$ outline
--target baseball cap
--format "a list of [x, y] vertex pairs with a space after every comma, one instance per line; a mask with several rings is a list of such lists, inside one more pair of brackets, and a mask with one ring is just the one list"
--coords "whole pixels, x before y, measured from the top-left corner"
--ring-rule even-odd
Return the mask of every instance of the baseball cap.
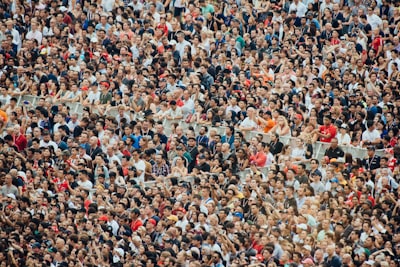
[[16, 196], [12, 193], [10, 193], [6, 195], [8, 197], [14, 199], [12, 200], [16, 200]]
[[232, 216], [239, 217], [241, 219], [245, 218], [244, 217], [242, 213], [240, 212], [236, 212], [232, 214], [234, 215]]
[[177, 222], [179, 220], [177, 216], [175, 215], [171, 215], [166, 218], [169, 220], [171, 220]]

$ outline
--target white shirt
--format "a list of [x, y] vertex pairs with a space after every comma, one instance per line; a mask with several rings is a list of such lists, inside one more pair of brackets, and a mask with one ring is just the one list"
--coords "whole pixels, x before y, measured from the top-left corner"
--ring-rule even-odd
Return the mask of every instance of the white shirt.
[[11, 96], [9, 95], [3, 96], [5, 95], [0, 95], [0, 102], [1, 102], [3, 106], [10, 103]]
[[351, 139], [348, 133], [346, 133], [342, 136], [341, 132], [340, 134], [339, 132], [336, 136], [336, 137], [338, 140], [338, 144], [341, 145], [345, 144], [349, 144], [351, 143]]
[[31, 39], [35, 39], [37, 40], [39, 45], [41, 44], [42, 38], [42, 33], [38, 30], [34, 31], [33, 33], [33, 31], [29, 31], [26, 36], [26, 39], [31, 40]]
[[55, 142], [50, 140], [48, 143], [47, 141], [47, 143], [42, 140], [40, 140], [40, 147], [48, 147], [52, 146], [55, 152], [58, 148], [58, 146]]
[[183, 41], [176, 44], [176, 51], [178, 51], [180, 55], [180, 59], [181, 61], [185, 54], [184, 51], [185, 47], [188, 46], [190, 47], [191, 45], [188, 41], [184, 40]]
[[[19, 33], [16, 29], [13, 29], [12, 28], [11, 33], [13, 37], [12, 43], [18, 46], [18, 50], [20, 48], [22, 44], [21, 39], [21, 37]], [[7, 28], [6, 31], [8, 30]]]
[[79, 121], [78, 120], [75, 122], [74, 122], [71, 120], [70, 120], [67, 125], [71, 133], [72, 132], [73, 132], [75, 128], [75, 127], [79, 125]]
[[367, 16], [367, 20], [368, 22], [371, 26], [372, 30], [373, 30], [381, 26], [382, 24], [383, 23], [381, 18], [375, 14], [374, 14], [370, 16], [368, 14]]
[[187, 100], [183, 100], [184, 104], [182, 107], [182, 113], [185, 115], [193, 113], [195, 105], [193, 100], [190, 98]]
[[372, 131], [367, 130], [363, 132], [362, 137], [362, 141], [367, 141], [372, 142], [379, 138], [380, 138], [380, 134], [378, 130], [375, 129]]
[[111, 12], [113, 9], [115, 2], [115, 0], [102, 0], [102, 3], [101, 4], [103, 8], [104, 12]]
[[91, 181], [89, 180], [88, 180], [84, 182], [80, 181], [77, 182], [79, 186], [83, 188], [84, 189], [89, 190], [93, 188], [93, 185]]
[[246, 117], [242, 122], [240, 125], [241, 127], [250, 128], [250, 126], [253, 130], [257, 128], [258, 127], [257, 123], [252, 120], [248, 117]]
[[145, 170], [145, 166], [146, 168], [145, 162], [143, 160], [139, 160], [137, 163], [136, 161], [134, 165], [136, 169], [141, 171], [143, 173], [138, 177], [137, 177], [139, 181], [140, 182], [144, 182]]
[[100, 98], [101, 92], [99, 91], [96, 92], [90, 91], [87, 98], [91, 104], [92, 104], [97, 101], [101, 99]]
[[303, 148], [296, 147], [294, 148], [293, 149], [291, 155], [291, 157], [295, 157], [296, 158], [300, 157], [304, 159], [305, 159], [305, 149]]
[[173, 118], [171, 119], [176, 119], [174, 118], [182, 116], [182, 109], [180, 107], [176, 107], [175, 111], [174, 109], [173, 111], [171, 107], [167, 112], [166, 115], [169, 115]]
[[289, 9], [289, 13], [294, 10], [296, 10], [296, 16], [299, 17], [304, 17], [307, 11], [307, 7], [301, 2], [299, 1], [297, 5], [293, 2], [290, 6]]

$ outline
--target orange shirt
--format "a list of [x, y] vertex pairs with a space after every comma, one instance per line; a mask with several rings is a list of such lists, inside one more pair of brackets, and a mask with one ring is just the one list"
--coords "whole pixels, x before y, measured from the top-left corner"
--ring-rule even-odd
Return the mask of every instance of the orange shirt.
[[5, 111], [4, 111], [0, 109], [0, 119], [2, 119], [5, 124], [8, 120], [8, 117]]
[[266, 121], [268, 122], [267, 123], [264, 127], [264, 133], [267, 133], [275, 126], [276, 122], [274, 120], [270, 119]]

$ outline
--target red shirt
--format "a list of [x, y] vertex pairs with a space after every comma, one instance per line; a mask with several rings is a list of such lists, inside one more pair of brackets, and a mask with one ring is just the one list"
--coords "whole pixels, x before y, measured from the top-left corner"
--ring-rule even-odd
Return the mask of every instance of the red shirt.
[[372, 46], [375, 51], [378, 51], [380, 46], [383, 46], [383, 39], [379, 36], [377, 36], [372, 42]]
[[14, 136], [14, 141], [15, 145], [18, 149], [18, 152], [20, 152], [24, 150], [27, 146], [27, 141], [26, 137], [22, 134], [17, 135], [19, 136]]
[[267, 156], [262, 150], [261, 152], [257, 152], [256, 155], [252, 155], [250, 158], [250, 162], [255, 160], [257, 167], [264, 167], [267, 160]]
[[330, 134], [330, 137], [326, 138], [320, 137], [320, 141], [323, 142], [330, 143], [332, 139], [336, 136], [337, 130], [335, 126], [331, 124], [328, 126], [324, 126], [326, 125], [321, 126], [319, 130], [320, 132], [321, 133], [325, 135]]
[[132, 221], [130, 226], [132, 231], [137, 231], [139, 227], [143, 225], [142, 221], [140, 219], [136, 219], [138, 220]]

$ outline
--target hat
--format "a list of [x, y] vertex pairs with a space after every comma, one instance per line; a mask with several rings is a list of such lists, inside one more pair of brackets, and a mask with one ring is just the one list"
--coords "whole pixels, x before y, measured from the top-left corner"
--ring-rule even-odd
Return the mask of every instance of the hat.
[[307, 12], [306, 16], [309, 17], [311, 16], [312, 18], [314, 15], [314, 13], [310, 11], [308, 12]]
[[84, 91], [88, 91], [89, 89], [89, 87], [88, 86], [85, 86], [81, 87], [81, 90]]
[[376, 262], [372, 260], [368, 260], [364, 262], [365, 264], [369, 265], [373, 266], [372, 265]]
[[38, 242], [36, 242], [32, 244], [32, 248], [40, 248], [41, 246], [42, 245]]
[[303, 223], [304, 224], [297, 224], [296, 227], [303, 230], [307, 230], [307, 225]]
[[155, 220], [151, 218], [151, 219], [148, 220], [148, 222], [152, 224], [154, 226], [158, 225], [157, 224], [156, 220]]
[[175, 215], [171, 215], [166, 218], [169, 220], [171, 220], [177, 222], [179, 220], [177, 216]]
[[244, 217], [242, 213], [240, 212], [236, 212], [232, 214], [234, 215], [232, 216], [239, 217], [241, 219], [245, 218]]
[[344, 123], [340, 125], [340, 128], [344, 129], [348, 129], [348, 125]]
[[114, 251], [118, 253], [121, 257], [124, 257], [124, 253], [125, 253], [123, 249], [121, 248], [115, 248]]
[[338, 183], [339, 182], [337, 178], [336, 177], [332, 179], [329, 181], [332, 183]]
[[64, 6], [62, 6], [58, 9], [62, 12], [65, 12], [69, 10]]
[[6, 195], [8, 197], [14, 199], [12, 200], [16, 200], [16, 196], [12, 193], [10, 193]]
[[53, 253], [57, 253], [58, 250], [56, 249], [57, 248], [51, 247], [47, 249], [48, 252]]
[[108, 219], [107, 215], [103, 215], [99, 217], [98, 220], [101, 221], [108, 221]]
[[102, 81], [101, 80], [100, 85], [102, 85], [108, 88], [110, 87], [110, 83], [107, 81]]
[[295, 115], [295, 119], [296, 118], [300, 120], [303, 120], [303, 116], [302, 115], [298, 113], [298, 114]]
[[170, 103], [170, 105], [176, 105], [177, 104], [175, 100], [171, 100]]
[[175, 45], [178, 43], [174, 40], [174, 39], [170, 41], [169, 40], [169, 45], [172, 45], [170, 46]]
[[312, 259], [308, 258], [307, 258], [300, 263], [305, 264], [310, 264], [314, 265], [314, 263]]
[[312, 249], [310, 245], [304, 245], [303, 248], [309, 251], [312, 251]]
[[340, 157], [336, 159], [336, 162], [339, 163], [345, 163], [345, 161], [343, 157]]
[[146, 117], [154, 115], [155, 114], [151, 111], [153, 110], [146, 110], [142, 113], [144, 113], [144, 117]]
[[318, 169], [311, 173], [312, 176], [317, 175], [321, 177], [322, 177], [322, 175], [321, 171], [319, 171]]
[[180, 208], [176, 209], [176, 212], [181, 212], [185, 214], [186, 214], [186, 210], [183, 208]]

